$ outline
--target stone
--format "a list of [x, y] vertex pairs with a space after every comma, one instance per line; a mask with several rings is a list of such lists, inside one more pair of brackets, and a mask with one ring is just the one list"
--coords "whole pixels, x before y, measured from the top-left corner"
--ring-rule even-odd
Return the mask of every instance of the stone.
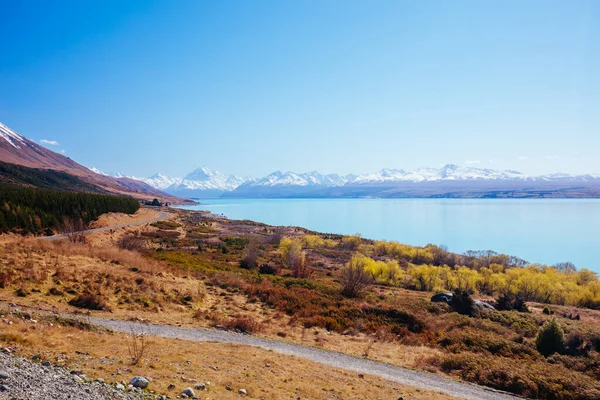
[[242, 388], [243, 389], [239, 389], [239, 391], [238, 391], [240, 395], [247, 395], [247, 390]]
[[232, 390], [231, 386], [228, 386], [227, 384], [226, 389], [228, 391], [232, 391]]
[[105, 382], [106, 381], [102, 378], [98, 378], [95, 380], [97, 383], [104, 384]]
[[7, 372], [3, 371], [0, 370], [0, 380], [5, 380], [10, 378], [10, 377]]
[[205, 390], [206, 388], [206, 384], [204, 383], [198, 383], [194, 385], [194, 389], [199, 390]]
[[147, 378], [140, 376], [135, 376], [130, 380], [130, 384], [135, 388], [143, 389], [147, 388], [150, 382]]
[[45, 367], [50, 367], [51, 365], [52, 364], [48, 361], [44, 361], [40, 364]]
[[182, 396], [190, 397], [191, 398], [195, 397], [195, 394], [194, 390], [190, 387], [186, 387], [181, 393]]
[[126, 390], [125, 389], [125, 386], [123, 384], [119, 383], [118, 382], [115, 386], [116, 389], [122, 391]]
[[7, 386], [2, 384], [1, 386], [0, 384], [0, 392], [4, 392], [8, 391], [8, 387]]
[[473, 304], [475, 308], [479, 309], [481, 311], [495, 311], [496, 309], [495, 307], [488, 303], [480, 300], [474, 300]]
[[441, 302], [450, 303], [453, 297], [453, 294], [451, 293], [438, 293], [431, 297], [430, 301], [433, 302]]

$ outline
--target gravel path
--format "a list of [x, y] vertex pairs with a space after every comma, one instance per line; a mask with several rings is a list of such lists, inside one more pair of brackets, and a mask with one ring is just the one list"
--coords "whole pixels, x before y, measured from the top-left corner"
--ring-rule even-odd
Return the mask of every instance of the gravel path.
[[176, 338], [193, 341], [209, 341], [248, 345], [275, 351], [279, 353], [296, 356], [330, 366], [352, 371], [378, 376], [384, 379], [428, 390], [436, 390], [456, 397], [477, 400], [497, 400], [516, 399], [514, 396], [472, 384], [450, 380], [430, 373], [415, 371], [400, 367], [339, 353], [278, 341], [224, 331], [205, 329], [190, 329], [168, 326], [106, 319], [91, 317], [88, 322], [108, 328], [114, 331], [143, 333], [168, 338]]
[[120, 390], [111, 385], [86, 379], [84, 375], [73, 374], [61, 367], [47, 363], [46, 366], [11, 354], [0, 352], [0, 400], [61, 400], [65, 399], [76, 400], [145, 400], [159, 398], [147, 393], [138, 393], [131, 391]]
[[[168, 218], [168, 213], [163, 212], [159, 212], [159, 216], [152, 219], [145, 220], [128, 223], [91, 229], [80, 231], [86, 234], [114, 229], [119, 229], [119, 228], [135, 226], [150, 223], [156, 222]], [[59, 234], [51, 236], [41, 237], [39, 239], [48, 240], [55, 240], [67, 238], [68, 234]]]

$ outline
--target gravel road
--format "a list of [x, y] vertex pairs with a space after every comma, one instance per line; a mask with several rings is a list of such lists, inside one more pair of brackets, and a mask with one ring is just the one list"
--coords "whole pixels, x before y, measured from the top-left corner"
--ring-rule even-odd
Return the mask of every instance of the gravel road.
[[[168, 218], [168, 213], [163, 212], [159, 212], [159, 216], [155, 218], [151, 219], [122, 224], [110, 226], [91, 229], [80, 231], [86, 234], [114, 229], [119, 229], [119, 228], [135, 226], [150, 223], [156, 222]], [[59, 234], [51, 236], [41, 237], [39, 239], [48, 240], [55, 240], [67, 238], [67, 234]]]
[[88, 322], [108, 328], [114, 331], [125, 332], [147, 333], [151, 335], [169, 338], [176, 338], [193, 341], [208, 341], [248, 345], [299, 357], [323, 364], [338, 368], [378, 376], [384, 379], [424, 389], [440, 391], [456, 397], [477, 400], [497, 400], [516, 399], [514, 396], [476, 385], [451, 380], [426, 372], [415, 371], [400, 367], [368, 360], [340, 353], [247, 335], [224, 331], [208, 329], [189, 329], [177, 327], [89, 317]]

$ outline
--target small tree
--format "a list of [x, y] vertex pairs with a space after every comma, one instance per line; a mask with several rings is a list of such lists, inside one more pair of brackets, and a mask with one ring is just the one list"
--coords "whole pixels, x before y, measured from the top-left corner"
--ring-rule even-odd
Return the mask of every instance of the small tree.
[[78, 218], [74, 217], [68, 218], [65, 217], [63, 221], [63, 229], [65, 234], [71, 243], [85, 243], [86, 241], [84, 230], [85, 230], [85, 226], [82, 220]]
[[240, 267], [246, 269], [253, 269], [257, 268], [258, 264], [258, 250], [256, 244], [254, 240], [250, 240], [247, 245], [245, 251], [244, 256], [240, 262]]
[[341, 269], [341, 282], [343, 287], [342, 294], [347, 297], [358, 297], [373, 284], [373, 280], [372, 275], [366, 268], [368, 262], [368, 258], [360, 254], [356, 253], [352, 257], [350, 261]]
[[538, 333], [536, 339], [536, 346], [538, 351], [543, 355], [547, 357], [557, 352], [563, 351], [565, 344], [565, 338], [563, 329], [555, 318], [546, 322]]
[[291, 269], [294, 277], [299, 278], [305, 278], [310, 276], [311, 270], [306, 261], [306, 255], [302, 248], [300, 241], [299, 240], [287, 238], [281, 240], [280, 246], [282, 262], [285, 267]]

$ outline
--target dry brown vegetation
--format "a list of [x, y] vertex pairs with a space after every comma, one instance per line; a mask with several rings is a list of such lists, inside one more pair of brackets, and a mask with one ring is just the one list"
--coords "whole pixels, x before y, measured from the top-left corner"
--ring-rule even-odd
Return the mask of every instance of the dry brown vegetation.
[[[71, 312], [75, 309], [67, 303], [90, 297], [105, 310], [93, 313], [124, 319], [131, 318], [188, 326], [210, 326], [267, 336], [367, 357], [407, 367], [424, 369], [535, 398], [580, 399], [600, 399], [600, 327], [600, 311], [528, 302], [531, 312], [502, 311], [464, 316], [452, 311], [446, 304], [430, 303], [431, 292], [419, 291], [416, 279], [409, 290], [392, 283], [406, 278], [412, 265], [402, 258], [396, 260], [386, 255], [389, 249], [357, 236], [322, 235], [299, 228], [276, 228], [248, 221], [233, 221], [180, 211], [164, 224], [92, 235], [86, 245], [65, 242], [53, 243], [10, 237], [0, 243], [0, 294], [4, 300], [18, 299], [18, 303]], [[367, 263], [374, 286], [356, 296], [343, 296], [344, 278], [343, 269], [357, 252], [374, 259]], [[536, 348], [536, 336], [542, 324], [555, 317], [566, 333], [566, 346], [558, 353], [545, 358]], [[401, 247], [401, 257], [410, 252], [412, 259], [450, 257], [445, 253]], [[142, 240], [144, 245], [134, 251], [118, 248], [126, 236]], [[299, 277], [293, 270], [301, 257], [312, 273], [307, 277]], [[301, 243], [301, 249], [295, 248], [293, 257], [282, 256], [281, 243]], [[240, 262], [250, 254], [260, 268], [242, 268]], [[468, 283], [471, 276], [460, 269], [458, 277]]]
[[[417, 389], [383, 380], [369, 375], [364, 376], [311, 362], [301, 359], [247, 346], [192, 342], [147, 336], [149, 351], [137, 362], [132, 362], [129, 350], [131, 339], [129, 335], [112, 333], [69, 326], [67, 322], [61, 324], [54, 320], [46, 320], [34, 315], [36, 322], [14, 316], [2, 317], [13, 324], [1, 323], [0, 344], [13, 348], [17, 347], [25, 354], [40, 354], [41, 359], [63, 365], [74, 370], [83, 370], [90, 378], [102, 378], [109, 382], [129, 381], [134, 375], [151, 376], [152, 382], [149, 389], [175, 397], [185, 388], [199, 382], [210, 382], [205, 392], [196, 391], [202, 398], [239, 399], [238, 389], [243, 388], [247, 390], [249, 398], [280, 399], [315, 398], [342, 399], [370, 399], [403, 397], [418, 400], [440, 399], [445, 400], [453, 398], [436, 392]], [[234, 390], [228, 392], [227, 385]]]

